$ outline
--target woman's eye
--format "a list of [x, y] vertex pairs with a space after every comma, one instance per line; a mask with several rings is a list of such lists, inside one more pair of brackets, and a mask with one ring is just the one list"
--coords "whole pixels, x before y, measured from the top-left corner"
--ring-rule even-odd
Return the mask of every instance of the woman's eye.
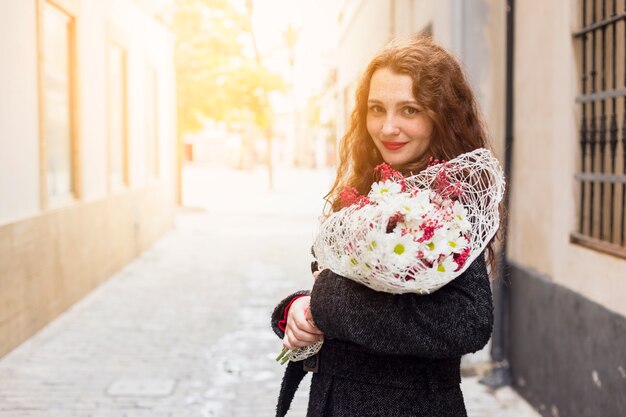
[[374, 105], [370, 107], [370, 111], [374, 113], [379, 113], [383, 112], [383, 110], [381, 106], [377, 105]]
[[419, 111], [417, 108], [413, 107], [405, 107], [404, 109], [404, 113], [407, 115], [414, 115], [420, 112]]

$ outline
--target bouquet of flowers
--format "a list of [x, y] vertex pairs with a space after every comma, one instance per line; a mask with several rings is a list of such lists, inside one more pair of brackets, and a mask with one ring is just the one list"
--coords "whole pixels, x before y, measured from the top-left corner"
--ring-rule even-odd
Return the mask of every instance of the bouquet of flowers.
[[[320, 269], [329, 268], [334, 272], [379, 291], [391, 293], [412, 293], [427, 294], [437, 290], [461, 274], [485, 248], [499, 227], [499, 205], [504, 193], [504, 176], [498, 161], [489, 150], [481, 148], [461, 155], [449, 161], [432, 161], [431, 165], [417, 175], [404, 177], [385, 163], [375, 168], [381, 180], [373, 183], [368, 194], [364, 196], [348, 186], [340, 194], [344, 207], [324, 220], [314, 244], [314, 250]], [[302, 360], [316, 353], [322, 345], [318, 344], [282, 354], [290, 360]]]

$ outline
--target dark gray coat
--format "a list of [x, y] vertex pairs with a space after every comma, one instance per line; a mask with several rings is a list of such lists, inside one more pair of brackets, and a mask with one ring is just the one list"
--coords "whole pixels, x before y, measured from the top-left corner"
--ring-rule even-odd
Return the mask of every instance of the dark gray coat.
[[[493, 324], [492, 296], [484, 259], [481, 254], [465, 272], [448, 284], [430, 295], [403, 294], [397, 295], [374, 291], [328, 270], [320, 274], [311, 291], [311, 311], [316, 324], [325, 333], [325, 342], [319, 354], [304, 362], [311, 368], [317, 368], [312, 377], [307, 417], [467, 417], [460, 386], [460, 359], [463, 354], [478, 351], [488, 342]], [[277, 417], [285, 416], [299, 383], [305, 374], [302, 362], [290, 362], [284, 377], [277, 409]], [[285, 336], [277, 324], [292, 297], [307, 292], [298, 292], [280, 301], [272, 315], [272, 327], [279, 337]]]

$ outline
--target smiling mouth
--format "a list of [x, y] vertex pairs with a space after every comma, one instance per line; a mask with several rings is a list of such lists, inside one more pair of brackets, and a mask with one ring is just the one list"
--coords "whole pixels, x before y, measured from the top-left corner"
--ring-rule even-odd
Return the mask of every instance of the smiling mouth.
[[384, 147], [389, 150], [397, 150], [401, 148], [407, 144], [409, 142], [397, 142], [381, 141]]

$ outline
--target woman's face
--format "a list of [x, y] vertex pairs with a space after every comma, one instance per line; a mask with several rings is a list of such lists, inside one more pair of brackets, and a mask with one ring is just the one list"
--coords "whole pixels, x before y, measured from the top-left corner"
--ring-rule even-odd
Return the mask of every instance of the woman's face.
[[368, 100], [367, 123], [367, 129], [375, 145], [386, 162], [395, 168], [413, 161], [422, 156], [428, 149], [433, 130], [433, 123], [414, 98], [412, 90], [412, 79], [409, 75], [396, 73], [387, 68], [381, 68], [374, 72], [371, 79]]

